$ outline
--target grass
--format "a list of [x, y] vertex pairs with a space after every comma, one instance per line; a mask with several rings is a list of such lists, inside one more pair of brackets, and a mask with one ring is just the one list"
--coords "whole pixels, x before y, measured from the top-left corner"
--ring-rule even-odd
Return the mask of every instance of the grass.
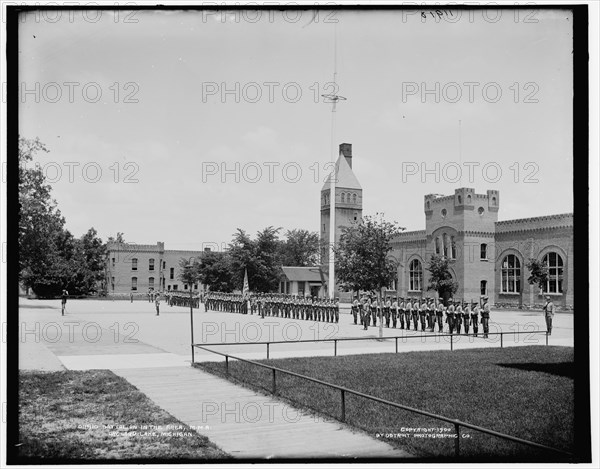
[[[453, 351], [438, 351], [266, 360], [262, 362], [398, 403], [567, 451], [574, 451], [574, 415], [573, 348], [545, 346], [533, 346], [498, 349], [473, 349]], [[454, 456], [454, 438], [417, 437], [408, 428], [446, 428], [454, 434], [454, 425], [381, 404], [353, 395], [346, 395], [346, 422], [421, 458], [446, 458]], [[543, 461], [556, 461], [555, 455], [462, 427], [460, 443], [461, 456], [480, 460]], [[284, 374], [277, 374], [277, 394], [297, 406], [339, 419], [341, 410], [340, 392], [324, 386]], [[271, 391], [271, 371], [242, 362], [229, 360], [230, 379], [267, 392]], [[202, 363], [201, 368], [223, 375], [224, 363]]]
[[[54, 460], [151, 459], [178, 460], [212, 460], [230, 457], [205, 438], [157, 406], [135, 387], [122, 378], [107, 370], [88, 371], [32, 372], [21, 371], [19, 375], [19, 437], [18, 456], [20, 464], [42, 459], [47, 462]], [[156, 435], [126, 435], [127, 431], [140, 433], [152, 431]], [[178, 432], [184, 436], [167, 436], [159, 433]], [[154, 428], [143, 429], [143, 425], [154, 425]]]

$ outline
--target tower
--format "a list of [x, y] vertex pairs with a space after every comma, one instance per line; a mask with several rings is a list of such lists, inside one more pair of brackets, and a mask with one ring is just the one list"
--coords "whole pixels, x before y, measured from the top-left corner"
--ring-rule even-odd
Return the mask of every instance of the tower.
[[335, 165], [336, 180], [335, 185], [335, 232], [332, 238], [330, 231], [330, 178], [328, 177], [321, 190], [321, 224], [320, 228], [321, 250], [321, 264], [326, 265], [329, 260], [329, 242], [339, 243], [342, 227], [346, 227], [359, 222], [362, 218], [362, 188], [352, 169], [352, 145], [348, 143], [342, 143], [339, 147], [339, 156]]

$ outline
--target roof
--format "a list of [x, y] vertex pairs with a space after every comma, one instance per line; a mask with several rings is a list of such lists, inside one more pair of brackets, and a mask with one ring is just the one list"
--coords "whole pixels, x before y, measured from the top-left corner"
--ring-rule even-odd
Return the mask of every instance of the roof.
[[[358, 189], [362, 190], [362, 188], [352, 169], [345, 158], [341, 153], [336, 163], [336, 173], [337, 179], [335, 183], [336, 187], [348, 189]], [[330, 187], [330, 180], [331, 176], [329, 174], [321, 190], [328, 190]]]
[[[321, 277], [318, 267], [309, 267], [287, 266], [282, 266], [281, 268], [288, 281], [308, 281], [321, 282]], [[327, 273], [323, 271], [324, 278], [327, 279]]]

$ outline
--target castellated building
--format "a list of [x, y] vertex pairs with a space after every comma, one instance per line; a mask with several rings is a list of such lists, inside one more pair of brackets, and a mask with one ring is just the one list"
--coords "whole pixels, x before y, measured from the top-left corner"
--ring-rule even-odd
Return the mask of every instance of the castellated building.
[[[478, 194], [471, 188], [455, 189], [453, 196], [424, 195], [425, 230], [404, 232], [393, 241], [393, 254], [399, 262], [397, 283], [394, 288], [400, 296], [415, 298], [434, 296], [434, 291], [427, 291], [429, 276], [426, 265], [433, 254], [446, 256], [450, 261], [450, 272], [459, 285], [453, 298], [479, 301], [482, 296], [488, 296], [491, 303], [500, 306], [520, 308], [543, 305], [545, 295], [550, 295], [557, 306], [568, 309], [573, 306], [573, 217], [572, 213], [502, 221], [497, 221], [500, 207], [500, 193], [490, 189], [484, 194]], [[527, 279], [530, 274], [525, 264], [532, 258], [541, 260], [548, 265], [548, 280], [542, 292], [537, 285], [529, 285]]]
[[[459, 286], [453, 298], [463, 300], [480, 300], [482, 296], [488, 296], [491, 303], [500, 306], [519, 308], [542, 305], [546, 294], [550, 295], [557, 306], [569, 309], [573, 306], [573, 213], [503, 221], [497, 221], [501, 203], [498, 190], [487, 190], [485, 194], [477, 194], [473, 188], [459, 188], [451, 195], [444, 196], [428, 194], [424, 196], [425, 230], [404, 232], [394, 239], [392, 255], [399, 262], [397, 281], [387, 289], [389, 294], [412, 298], [435, 297], [435, 292], [427, 290], [429, 279], [428, 264], [432, 254], [445, 255], [450, 261], [450, 271]], [[329, 251], [327, 247], [332, 240], [339, 241], [342, 229], [363, 219], [363, 190], [352, 168], [352, 144], [342, 143], [336, 164], [335, 213], [336, 230], [333, 238], [330, 232], [330, 184], [328, 179], [321, 189], [320, 209], [321, 266], [326, 276]], [[531, 257], [547, 263], [549, 279], [541, 293], [537, 285], [530, 285], [527, 281], [530, 274], [525, 264]]]

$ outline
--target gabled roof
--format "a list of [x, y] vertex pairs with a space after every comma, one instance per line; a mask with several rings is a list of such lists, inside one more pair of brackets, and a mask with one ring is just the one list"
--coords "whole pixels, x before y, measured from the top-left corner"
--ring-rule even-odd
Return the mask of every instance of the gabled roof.
[[[337, 179], [335, 185], [340, 188], [349, 189], [357, 189], [361, 190], [362, 188], [353, 171], [350, 167], [345, 157], [341, 154], [340, 154], [335, 166]], [[330, 176], [328, 176], [321, 190], [328, 190], [330, 187]]]
[[[281, 268], [285, 277], [287, 277], [288, 281], [300, 281], [321, 282], [321, 276], [319, 272], [319, 267], [309, 267], [287, 266], [282, 266]], [[327, 279], [327, 273], [323, 271], [324, 278]]]

